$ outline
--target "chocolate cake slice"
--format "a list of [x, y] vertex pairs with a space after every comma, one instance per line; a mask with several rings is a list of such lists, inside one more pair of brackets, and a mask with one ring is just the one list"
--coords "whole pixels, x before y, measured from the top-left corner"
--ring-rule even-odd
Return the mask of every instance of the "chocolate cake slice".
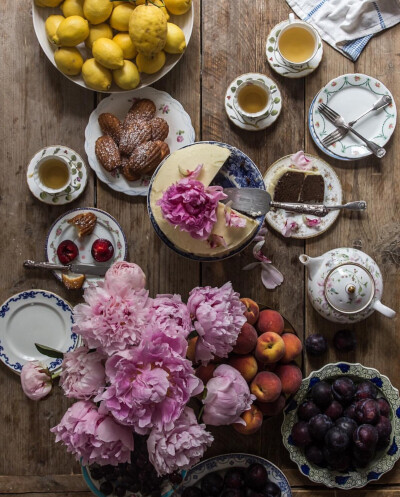
[[283, 174], [279, 179], [275, 187], [273, 196], [273, 200], [279, 202], [293, 202], [295, 203], [299, 201], [300, 196], [304, 179], [304, 173], [295, 171], [288, 171]]
[[324, 199], [324, 180], [322, 176], [318, 174], [314, 174], [310, 175], [306, 175], [303, 182], [299, 200], [300, 203], [323, 203]]

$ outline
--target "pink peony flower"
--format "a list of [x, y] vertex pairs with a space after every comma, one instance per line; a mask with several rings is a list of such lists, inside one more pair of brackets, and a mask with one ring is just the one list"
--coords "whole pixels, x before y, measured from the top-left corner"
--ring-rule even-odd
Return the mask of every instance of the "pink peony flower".
[[186, 339], [193, 328], [189, 311], [186, 305], [182, 301], [180, 295], [158, 295], [152, 302], [151, 306], [149, 309], [149, 320], [152, 327], [157, 329], [169, 336], [181, 335]]
[[242, 413], [250, 408], [253, 401], [256, 397], [250, 393], [248, 385], [241, 374], [234, 368], [228, 365], [222, 364], [215, 369], [213, 376], [208, 382], [206, 386], [207, 394], [203, 402], [204, 406], [203, 419], [205, 423], [216, 426], [227, 425], [234, 423], [246, 424], [244, 420], [240, 417]]
[[103, 282], [96, 286], [92, 285], [85, 290], [84, 297], [86, 304], [79, 304], [74, 309], [75, 324], [73, 330], [84, 338], [89, 348], [96, 348], [109, 355], [128, 347], [138, 345], [141, 339], [143, 328], [147, 324], [148, 310], [151, 302], [148, 298], [148, 292], [144, 290], [134, 290], [123, 284], [118, 292], [112, 293]]
[[289, 237], [299, 229], [299, 225], [298, 224], [294, 219], [289, 217], [290, 218], [287, 218], [284, 225], [282, 229], [282, 233], [284, 237]]
[[226, 357], [233, 347], [236, 342], [239, 333], [246, 320], [244, 316], [245, 308], [244, 304], [239, 300], [239, 294], [233, 291], [232, 285], [229, 281], [220, 288], [202, 287], [197, 287], [190, 292], [188, 303], [188, 307], [189, 311], [194, 318], [194, 326], [199, 336], [196, 345], [195, 355], [196, 359], [206, 363], [216, 355], [220, 357]]
[[47, 396], [50, 392], [52, 388], [52, 381], [50, 373], [46, 367], [38, 361], [31, 361], [24, 364], [21, 371], [21, 385], [24, 392], [27, 397], [32, 400], [39, 400]]
[[155, 468], [159, 476], [172, 473], [177, 470], [188, 469], [199, 461], [202, 457], [207, 447], [209, 447], [213, 441], [213, 436], [206, 431], [206, 425], [198, 423], [195, 414], [191, 408], [185, 407], [181, 415], [170, 429], [165, 430], [157, 428], [153, 428], [148, 438], [147, 443], [149, 459]]
[[102, 362], [103, 356], [96, 351], [89, 352], [88, 347], [82, 346], [74, 350], [65, 354], [62, 364], [62, 372], [60, 376], [60, 385], [63, 389], [66, 397], [87, 400], [96, 395], [102, 390], [105, 384], [105, 370]]
[[312, 164], [311, 160], [306, 157], [303, 151], [300, 151], [291, 156], [291, 162], [298, 168], [303, 170], [307, 170], [311, 169], [312, 165]]
[[134, 447], [133, 433], [131, 429], [127, 427], [119, 425], [109, 416], [100, 413], [94, 403], [89, 401], [78, 401], [69, 408], [66, 412], [58, 425], [51, 429], [52, 433], [56, 433], [56, 442], [62, 441], [67, 448], [67, 451], [75, 455], [77, 460], [82, 459], [83, 464], [88, 464], [97, 463], [101, 465], [116, 465], [120, 463], [130, 462], [131, 452]]
[[226, 226], [230, 226], [234, 227], [243, 228], [246, 226], [247, 222], [245, 218], [240, 216], [227, 205], [224, 207], [225, 221]]
[[222, 187], [216, 186], [205, 187], [201, 182], [196, 179], [203, 166], [199, 165], [188, 177], [184, 178], [172, 185], [164, 192], [163, 196], [158, 202], [164, 217], [169, 223], [178, 227], [182, 231], [188, 232], [193, 238], [205, 240], [210, 234], [217, 219], [216, 212], [217, 207], [220, 200], [227, 197], [223, 192]]
[[145, 341], [141, 346], [117, 353], [108, 359], [106, 363], [106, 374], [109, 385], [103, 393], [95, 398], [95, 402], [102, 401], [102, 406], [110, 412], [119, 423], [132, 426], [137, 433], [146, 434], [155, 426], [161, 429], [169, 429], [179, 417], [191, 396], [199, 393], [204, 389], [201, 381], [195, 376], [190, 361], [175, 352], [167, 342], [155, 343]]
[[136, 264], [124, 261], [120, 262], [115, 262], [106, 273], [105, 280], [106, 287], [111, 290], [117, 290], [121, 288], [121, 285], [128, 285], [130, 289], [141, 290], [145, 287], [146, 281], [146, 276], [140, 267]]

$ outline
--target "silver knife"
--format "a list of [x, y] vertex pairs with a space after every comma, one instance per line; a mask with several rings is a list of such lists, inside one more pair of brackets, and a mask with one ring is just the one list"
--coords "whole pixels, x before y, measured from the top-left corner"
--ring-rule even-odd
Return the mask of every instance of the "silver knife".
[[57, 264], [48, 262], [37, 262], [30, 260], [26, 260], [23, 264], [24, 267], [30, 269], [40, 269], [66, 271], [70, 271], [74, 273], [81, 274], [86, 274], [100, 276], [104, 276], [107, 271], [110, 267], [109, 265], [102, 265], [76, 264], [72, 263], [68, 265]]

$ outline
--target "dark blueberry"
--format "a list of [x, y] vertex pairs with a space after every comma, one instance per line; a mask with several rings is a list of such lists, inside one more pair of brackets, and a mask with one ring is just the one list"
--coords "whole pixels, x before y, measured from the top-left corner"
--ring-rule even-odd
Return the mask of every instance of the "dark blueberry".
[[375, 400], [371, 399], [364, 399], [356, 402], [355, 413], [355, 418], [358, 423], [363, 424], [374, 424], [378, 421], [380, 414], [379, 405]]
[[340, 330], [335, 333], [333, 340], [333, 343], [336, 349], [340, 351], [353, 351], [356, 346], [356, 338], [354, 332], [350, 330]]
[[380, 415], [378, 422], [375, 426], [378, 432], [378, 439], [377, 448], [380, 449], [384, 448], [388, 446], [390, 442], [390, 438], [392, 427], [390, 420], [386, 417]]
[[300, 405], [298, 409], [297, 414], [300, 420], [307, 421], [308, 421], [314, 416], [321, 413], [320, 409], [317, 406], [312, 400], [306, 400]]
[[328, 347], [327, 341], [325, 337], [319, 334], [313, 334], [308, 336], [305, 342], [305, 345], [307, 353], [314, 356], [318, 356], [324, 354], [327, 350], [327, 345]]
[[304, 447], [311, 443], [310, 430], [309, 424], [304, 421], [299, 421], [293, 425], [291, 433], [292, 438], [295, 445], [300, 447]]
[[239, 488], [243, 487], [244, 483], [244, 470], [241, 468], [230, 468], [226, 473], [224, 479], [224, 486], [227, 488]]
[[92, 479], [97, 480], [101, 479], [104, 475], [102, 468], [103, 467], [97, 466], [91, 466], [90, 469], [90, 474], [92, 478]]
[[342, 417], [338, 419], [337, 419], [335, 423], [335, 426], [339, 427], [341, 429], [346, 432], [349, 438], [352, 439], [354, 431], [358, 426], [355, 420], [352, 419], [347, 417]]
[[115, 487], [114, 492], [115, 496], [118, 497], [124, 497], [127, 489], [125, 485], [121, 484], [117, 484]]
[[355, 384], [350, 378], [346, 377], [340, 377], [335, 380], [332, 385], [332, 392], [334, 396], [340, 403], [345, 404], [349, 404], [353, 399], [356, 388]]
[[342, 453], [346, 451], [350, 443], [350, 439], [346, 432], [340, 428], [335, 426], [330, 429], [326, 434], [324, 439], [325, 445], [329, 450], [330, 452], [335, 453]]
[[361, 451], [374, 452], [378, 441], [379, 436], [377, 429], [373, 426], [369, 424], [363, 424], [356, 429], [353, 434], [353, 439], [355, 446]]
[[388, 402], [383, 398], [378, 398], [377, 401], [381, 416], [389, 417], [390, 413], [390, 406]]
[[305, 455], [308, 461], [318, 466], [322, 467], [325, 465], [325, 461], [322, 449], [319, 447], [315, 445], [309, 445], [309, 446], [305, 448]]
[[334, 400], [328, 407], [325, 411], [324, 413], [328, 416], [334, 421], [342, 416], [343, 411], [343, 407], [342, 406], [338, 401]]
[[261, 464], [257, 463], [253, 463], [246, 469], [245, 476], [245, 482], [248, 487], [253, 490], [258, 491], [256, 492], [262, 491], [268, 481], [268, 474], [266, 468]]
[[325, 435], [329, 429], [333, 428], [333, 422], [329, 417], [324, 414], [318, 414], [312, 418], [309, 422], [309, 433], [314, 441], [319, 442], [323, 442]]
[[182, 475], [177, 472], [175, 472], [171, 474], [170, 473], [169, 478], [168, 476], [170, 482], [174, 485], [179, 485], [183, 480]]
[[223, 480], [220, 474], [216, 472], [212, 472], [205, 475], [201, 480], [201, 489], [204, 494], [212, 496], [217, 496], [221, 493], [223, 486]]
[[311, 396], [316, 405], [322, 409], [327, 408], [333, 400], [332, 396], [331, 385], [324, 381], [320, 381], [313, 386], [311, 390]]
[[280, 487], [276, 484], [270, 481], [269, 482], [268, 481], [264, 490], [264, 495], [265, 493], [266, 497], [280, 497], [281, 495], [281, 491]]
[[374, 384], [369, 381], [364, 381], [357, 385], [357, 386], [355, 394], [355, 400], [370, 399], [376, 399], [378, 394], [378, 389]]
[[103, 481], [105, 482], [102, 482], [99, 488], [100, 492], [107, 496], [113, 493], [114, 489], [114, 488], [111, 482], [107, 481]]

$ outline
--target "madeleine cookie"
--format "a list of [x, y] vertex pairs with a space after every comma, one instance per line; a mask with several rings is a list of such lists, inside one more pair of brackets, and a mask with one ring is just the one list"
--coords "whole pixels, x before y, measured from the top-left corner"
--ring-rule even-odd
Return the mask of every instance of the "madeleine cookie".
[[95, 152], [96, 156], [100, 163], [107, 171], [111, 171], [115, 169], [121, 165], [121, 161], [120, 152], [116, 143], [110, 135], [106, 135], [99, 137], [96, 141], [95, 148]]

